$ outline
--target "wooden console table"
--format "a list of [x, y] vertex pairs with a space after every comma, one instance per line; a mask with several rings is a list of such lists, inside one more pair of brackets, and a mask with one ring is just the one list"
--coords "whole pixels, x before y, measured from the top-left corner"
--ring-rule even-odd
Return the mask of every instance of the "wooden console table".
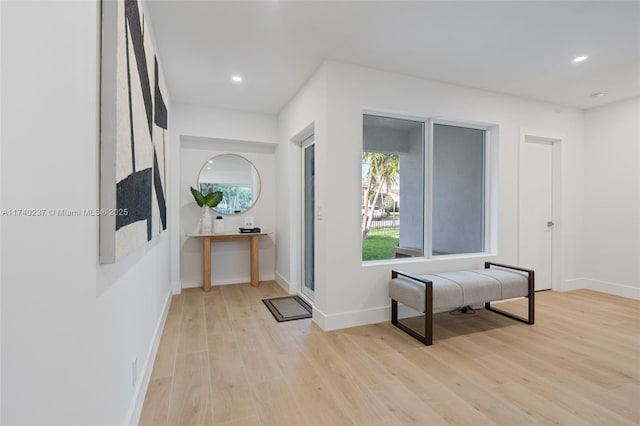
[[259, 287], [259, 238], [270, 233], [262, 233], [234, 233], [212, 234], [188, 234], [189, 237], [198, 238], [202, 240], [203, 246], [203, 269], [202, 273], [203, 285], [203, 291], [208, 292], [211, 290], [211, 242], [220, 242], [244, 240], [249, 240], [250, 244], [251, 283], [253, 287]]

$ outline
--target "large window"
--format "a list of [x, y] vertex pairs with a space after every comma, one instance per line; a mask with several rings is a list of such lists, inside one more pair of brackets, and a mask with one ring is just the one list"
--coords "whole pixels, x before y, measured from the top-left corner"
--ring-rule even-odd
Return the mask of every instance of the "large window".
[[362, 186], [361, 228], [363, 241], [362, 246], [362, 260], [374, 260], [423, 255], [424, 206], [424, 173], [423, 169], [424, 135], [424, 122], [365, 115], [363, 125]]
[[434, 123], [430, 127], [423, 122], [368, 115], [364, 115], [363, 124], [362, 185], [361, 231], [362, 235], [362, 257], [363, 261], [406, 257], [435, 256], [485, 252], [486, 182], [486, 130], [455, 125]]

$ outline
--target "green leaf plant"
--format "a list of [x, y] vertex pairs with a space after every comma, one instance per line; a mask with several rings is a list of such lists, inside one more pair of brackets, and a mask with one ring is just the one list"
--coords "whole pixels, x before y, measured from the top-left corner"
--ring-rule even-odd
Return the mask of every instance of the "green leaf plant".
[[199, 207], [205, 205], [211, 208], [215, 207], [221, 202], [223, 198], [223, 194], [221, 191], [217, 191], [206, 194], [208, 195], [204, 195], [199, 191], [191, 186], [190, 188], [191, 192], [195, 200]]

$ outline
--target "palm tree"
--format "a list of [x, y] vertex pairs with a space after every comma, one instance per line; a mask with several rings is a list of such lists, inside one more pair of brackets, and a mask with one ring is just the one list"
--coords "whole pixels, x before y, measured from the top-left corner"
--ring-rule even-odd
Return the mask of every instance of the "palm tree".
[[[388, 154], [372, 152], [363, 152], [363, 163], [366, 163], [370, 166], [367, 174], [367, 182], [363, 197], [364, 212], [361, 229], [363, 239], [367, 239], [373, 217], [373, 208], [376, 205], [383, 187], [396, 181], [399, 173], [399, 156], [396, 154]], [[372, 188], [375, 188], [373, 197], [370, 202], [370, 193]]]

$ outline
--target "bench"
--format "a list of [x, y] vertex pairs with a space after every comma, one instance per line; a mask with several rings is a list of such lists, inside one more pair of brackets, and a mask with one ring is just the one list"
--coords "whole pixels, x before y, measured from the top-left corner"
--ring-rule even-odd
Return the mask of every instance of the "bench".
[[[485, 309], [531, 325], [534, 324], [534, 271], [507, 265], [489, 262], [485, 262], [485, 269], [423, 275], [419, 275], [393, 270], [389, 286], [389, 295], [392, 301], [391, 322], [396, 326], [426, 345], [432, 345], [433, 329], [433, 312], [454, 309], [471, 305], [484, 304]], [[425, 314], [424, 327], [424, 334], [420, 334], [398, 320], [398, 302], [410, 307]], [[528, 297], [528, 317], [524, 318], [491, 306], [491, 302], [520, 297]]]

